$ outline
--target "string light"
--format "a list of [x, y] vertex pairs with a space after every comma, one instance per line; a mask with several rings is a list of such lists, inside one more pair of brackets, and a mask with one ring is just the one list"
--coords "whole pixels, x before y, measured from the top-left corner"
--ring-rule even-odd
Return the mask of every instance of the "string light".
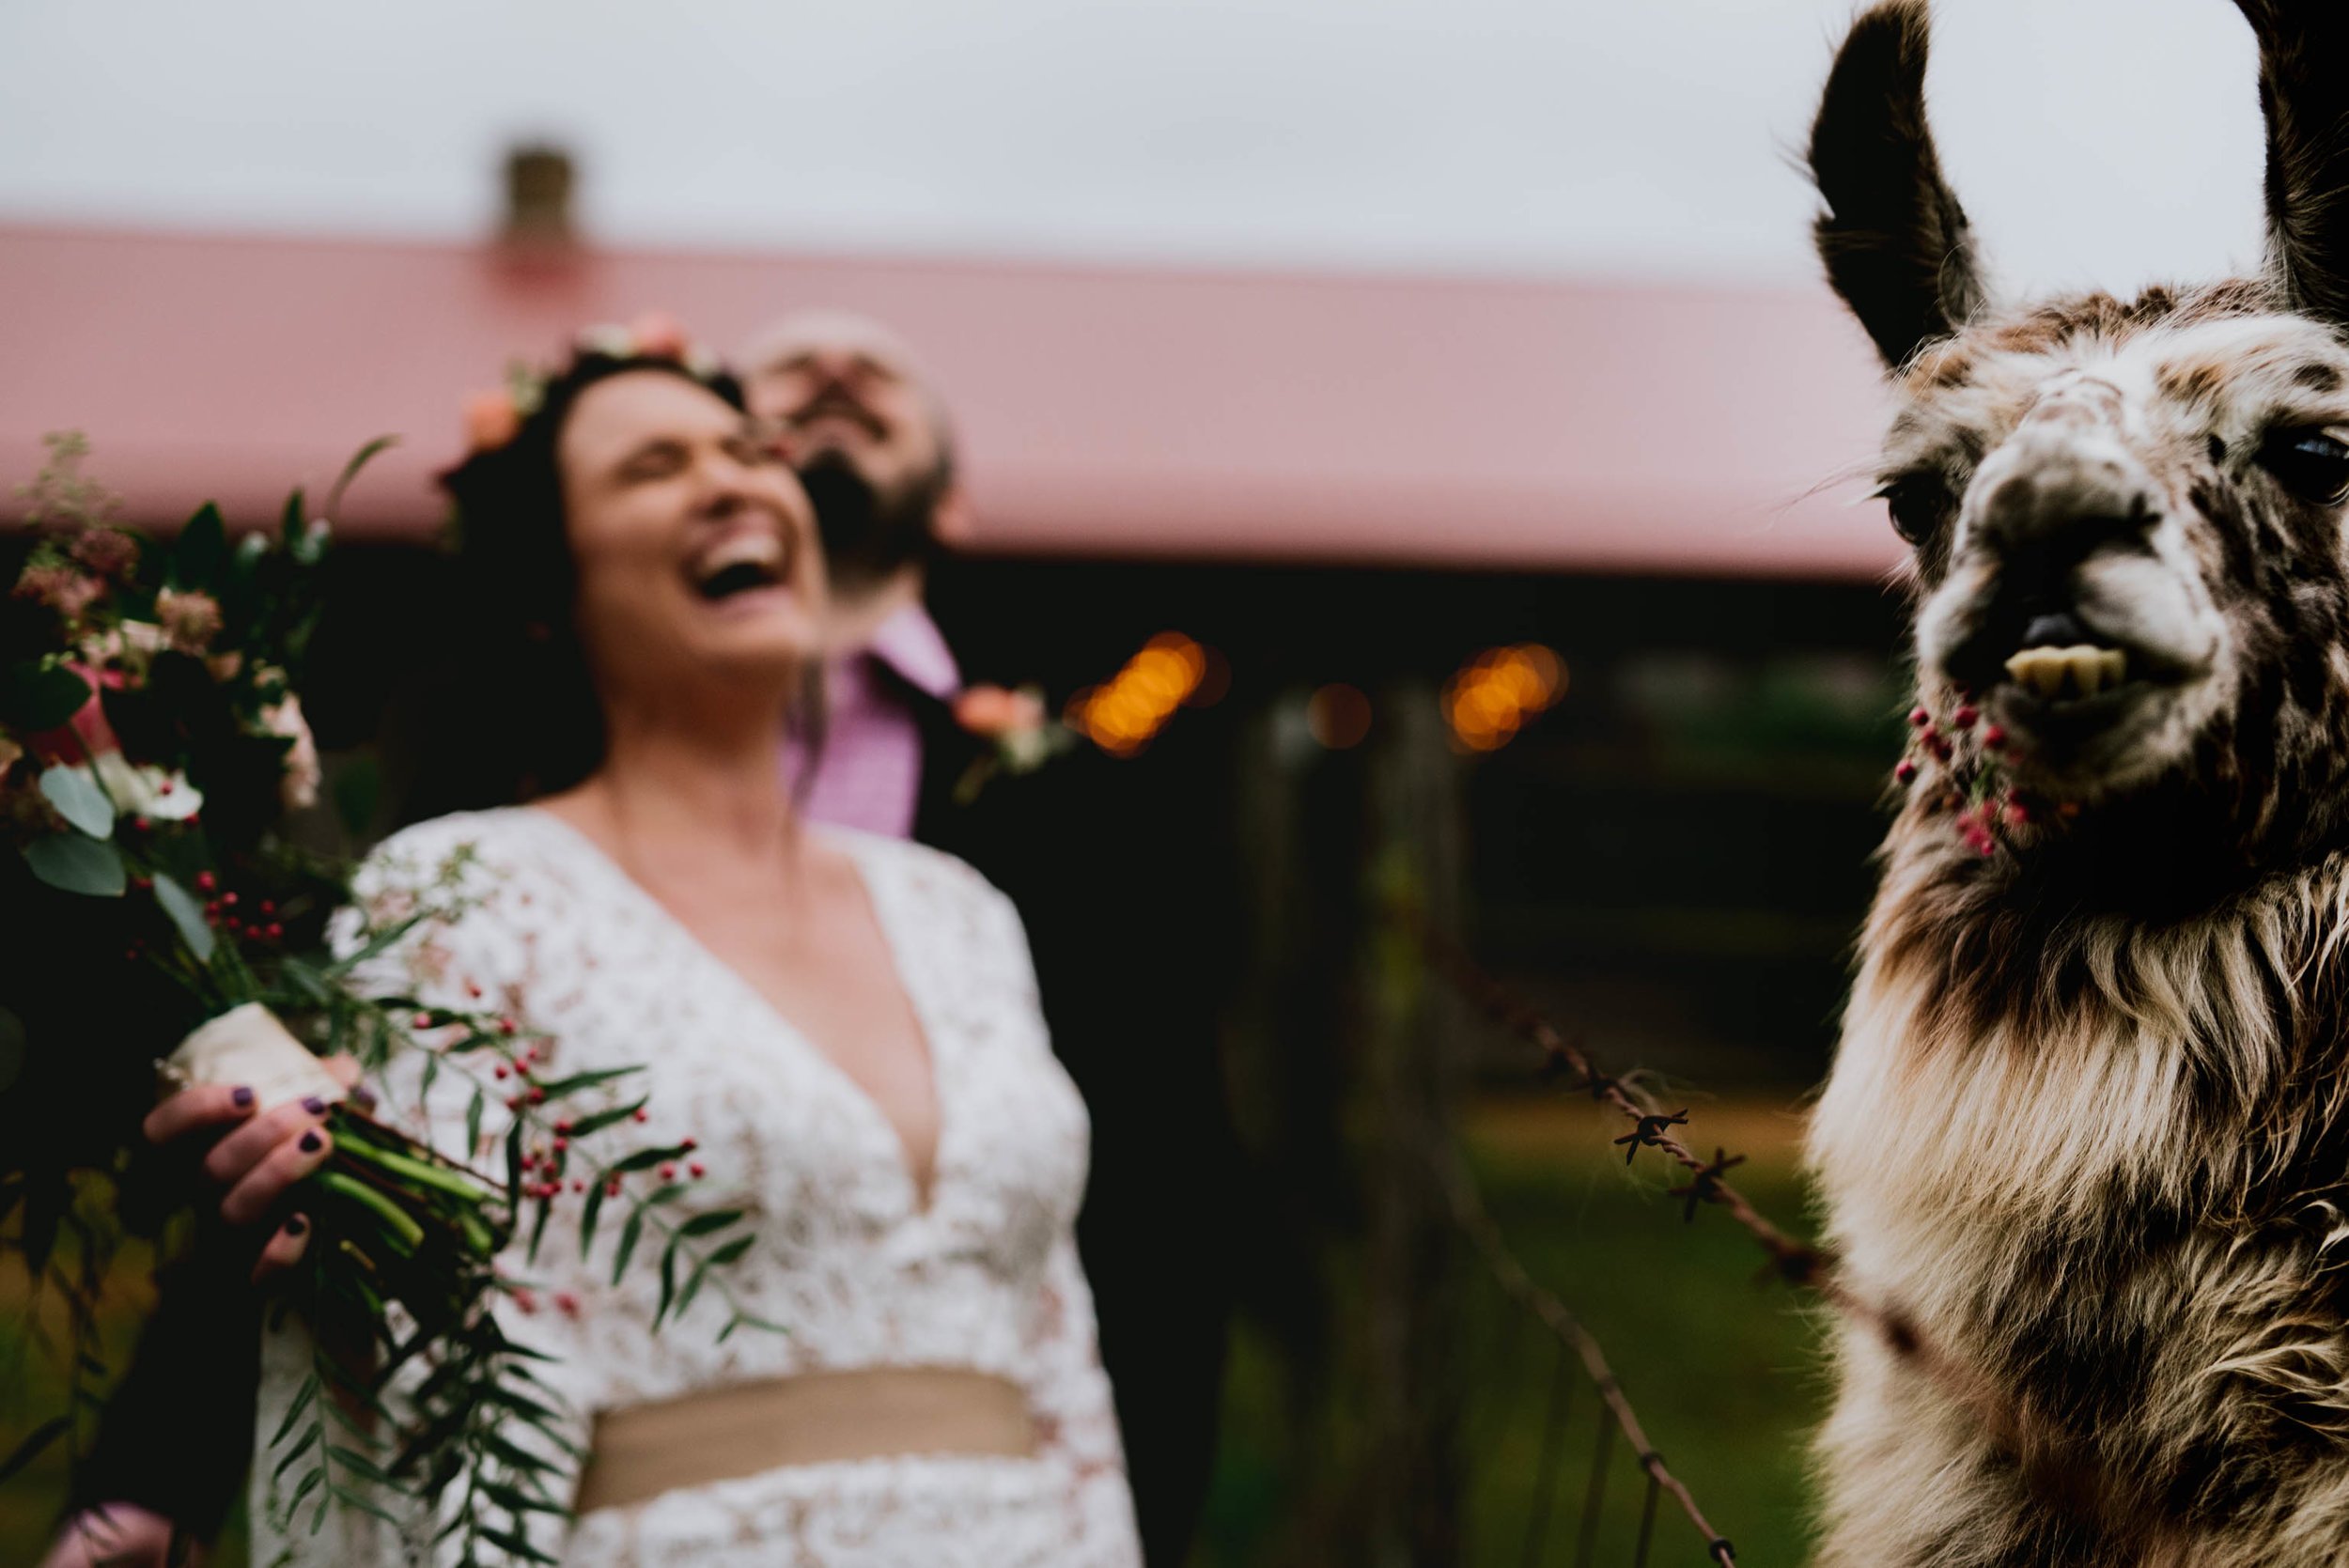
[[1460, 669], [1446, 685], [1441, 699], [1443, 716], [1457, 744], [1471, 752], [1490, 752], [1507, 743], [1529, 720], [1555, 704], [1565, 692], [1568, 671], [1555, 651], [1537, 644], [1525, 644], [1485, 651]]
[[1174, 631], [1153, 637], [1115, 675], [1100, 686], [1082, 690], [1071, 697], [1063, 714], [1066, 722], [1106, 752], [1122, 758], [1136, 755], [1161, 730], [1176, 709], [1197, 694], [1210, 671], [1210, 654], [1193, 640]]

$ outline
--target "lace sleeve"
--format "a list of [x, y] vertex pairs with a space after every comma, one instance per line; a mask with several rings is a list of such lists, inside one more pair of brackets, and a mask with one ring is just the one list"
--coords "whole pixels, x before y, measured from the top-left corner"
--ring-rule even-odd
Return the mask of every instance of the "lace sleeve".
[[[1094, 1300], [1076, 1247], [1072, 1213], [1061, 1226], [1045, 1266], [1034, 1306], [1022, 1380], [1039, 1428], [1039, 1457], [1064, 1473], [1069, 1525], [1068, 1568], [1141, 1568], [1137, 1529], [1120, 1432], [1110, 1385], [1099, 1356]], [[1032, 959], [1018, 911], [1005, 895], [972, 874], [982, 893], [992, 968], [1003, 1005], [1040, 1052], [1050, 1053]]]
[[[526, 1016], [528, 1000], [521, 955], [525, 939], [505, 906], [520, 894], [514, 868], [501, 863], [456, 822], [433, 822], [394, 836], [368, 858], [353, 878], [354, 902], [338, 912], [328, 937], [337, 958], [356, 961], [349, 978], [353, 989], [372, 999], [405, 997], [426, 1007], [519, 1017]], [[485, 1096], [480, 1147], [465, 1148], [463, 1130], [476, 1087], [474, 1074], [439, 1068], [425, 1041], [410, 1035], [391, 1042], [375, 1079], [384, 1098], [380, 1115], [445, 1156], [470, 1163], [480, 1159], [507, 1130], [506, 1107], [496, 1096]]]
[[[338, 912], [327, 934], [336, 958], [353, 962], [347, 984], [375, 1001], [399, 997], [421, 1006], [528, 1018], [528, 956], [535, 952], [534, 924], [528, 918], [529, 877], [479, 839], [476, 824], [447, 818], [408, 830], [381, 845], [353, 876], [353, 903]], [[462, 1069], [437, 1057], [428, 1038], [402, 1032], [369, 1077], [381, 1098], [374, 1115], [453, 1158], [484, 1170], [510, 1123], [506, 1103], [476, 1080], [493, 1065], [485, 1053]], [[328, 1519], [329, 1537], [310, 1540], [307, 1509], [288, 1532], [282, 1489], [303, 1467], [280, 1476], [264, 1451], [250, 1483], [256, 1564], [331, 1560], [359, 1568], [409, 1568], [449, 1560], [454, 1545], [440, 1536], [459, 1498], [447, 1497], [438, 1520], [407, 1515], [386, 1527], [348, 1508]], [[289, 1317], [262, 1335], [257, 1432], [265, 1446], [313, 1365], [314, 1349], [301, 1322]], [[560, 1551], [562, 1522], [534, 1514], [526, 1529], [537, 1551]], [[496, 1316], [512, 1338], [528, 1344], [535, 1336], [501, 1304]], [[479, 1144], [467, 1148], [465, 1129], [476, 1094], [482, 1094]], [[574, 1406], [567, 1436], [583, 1440], [584, 1421]], [[557, 1458], [536, 1434], [519, 1434], [523, 1445]], [[566, 1368], [551, 1362], [549, 1380], [560, 1395]], [[496, 1553], [500, 1562], [524, 1559]]]
[[1092, 1296], [1081, 1265], [1072, 1233], [1065, 1232], [1054, 1247], [1038, 1296], [1024, 1383], [1038, 1421], [1041, 1457], [1063, 1472], [1069, 1516], [1069, 1568], [1139, 1568], [1136, 1528], [1120, 1435], [1108, 1381], [1099, 1359]]

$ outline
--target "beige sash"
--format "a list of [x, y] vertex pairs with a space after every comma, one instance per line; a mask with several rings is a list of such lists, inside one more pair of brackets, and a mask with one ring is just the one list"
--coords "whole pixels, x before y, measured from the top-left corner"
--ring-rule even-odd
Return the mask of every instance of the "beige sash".
[[598, 1416], [576, 1505], [578, 1514], [633, 1504], [671, 1491], [786, 1467], [912, 1454], [1030, 1457], [1035, 1452], [1034, 1422], [1023, 1390], [1004, 1378], [973, 1371], [940, 1368], [872, 1368], [807, 1374], [698, 1391], [680, 1398], [606, 1411]]

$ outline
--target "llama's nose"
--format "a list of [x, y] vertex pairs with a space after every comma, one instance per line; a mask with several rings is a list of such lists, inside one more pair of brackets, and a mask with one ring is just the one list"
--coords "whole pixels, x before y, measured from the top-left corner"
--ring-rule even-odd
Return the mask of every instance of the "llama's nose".
[[2103, 543], [2141, 537], [2161, 517], [2160, 494], [2149, 472], [2121, 438], [2102, 409], [2082, 399], [2046, 399], [1984, 462], [1974, 482], [1974, 524], [1980, 537], [2004, 554], [2084, 554]]

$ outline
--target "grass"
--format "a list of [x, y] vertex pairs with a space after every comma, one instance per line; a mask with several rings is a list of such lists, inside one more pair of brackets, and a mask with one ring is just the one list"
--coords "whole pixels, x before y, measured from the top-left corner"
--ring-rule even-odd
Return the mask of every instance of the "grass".
[[[1621, 1128], [1585, 1104], [1552, 1100], [1537, 1106], [1490, 1108], [1472, 1118], [1469, 1144], [1490, 1211], [1531, 1274], [1561, 1296], [1600, 1341], [1655, 1446], [1748, 1568], [1792, 1568], [1807, 1560], [1812, 1538], [1803, 1445], [1825, 1410], [1819, 1323], [1785, 1287], [1754, 1282], [1762, 1255], [1749, 1237], [1716, 1210], [1685, 1224], [1659, 1156], [1644, 1155], [1631, 1171], [1609, 1141]], [[1576, 1562], [1595, 1438], [1597, 1397], [1586, 1378], [1574, 1379], [1550, 1474], [1548, 1515], [1536, 1545], [1535, 1524], [1559, 1358], [1558, 1343], [1486, 1281], [1465, 1297], [1464, 1563], [1562, 1564]], [[1233, 1568], [1324, 1560], [1293, 1528], [1299, 1502], [1275, 1434], [1316, 1421], [1287, 1408], [1282, 1353], [1259, 1328], [1240, 1326], [1227, 1379], [1222, 1438], [1203, 1537], [1191, 1568]], [[1697, 1110], [1690, 1138], [1750, 1154], [1733, 1178], [1766, 1213], [1796, 1231], [1803, 1216], [1791, 1115], [1765, 1108]], [[1622, 1565], [1633, 1560], [1644, 1483], [1617, 1441], [1591, 1560]], [[1648, 1561], [1659, 1568], [1705, 1562], [1704, 1542], [1664, 1497]]]

